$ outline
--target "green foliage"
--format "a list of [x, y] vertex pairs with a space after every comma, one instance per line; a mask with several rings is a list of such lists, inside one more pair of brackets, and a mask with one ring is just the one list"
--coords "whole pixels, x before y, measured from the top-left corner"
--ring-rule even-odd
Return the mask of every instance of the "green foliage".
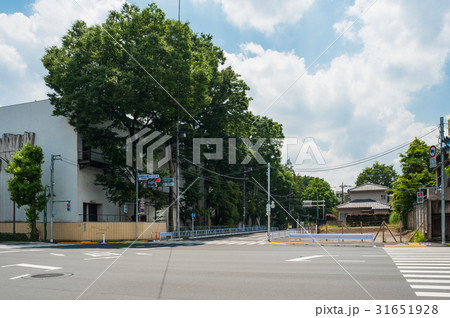
[[368, 167], [363, 170], [358, 176], [355, 183], [357, 187], [366, 183], [372, 183], [382, 185], [392, 189], [393, 182], [397, 180], [398, 175], [394, 169], [393, 165], [387, 165], [378, 163], [380, 162], [375, 162], [372, 167]]
[[401, 215], [397, 212], [393, 212], [389, 217], [389, 224], [396, 224], [400, 222], [401, 220]]
[[8, 180], [8, 184], [11, 200], [15, 201], [18, 207], [27, 206], [26, 210], [26, 218], [30, 228], [32, 239], [36, 239], [37, 235], [36, 222], [39, 218], [39, 212], [43, 210], [46, 202], [43, 185], [41, 185], [43, 157], [44, 159], [42, 148], [38, 146], [33, 146], [28, 142], [25, 146], [14, 155], [5, 171], [13, 175], [12, 179]]
[[392, 204], [395, 213], [399, 213], [404, 218], [407, 213], [411, 211], [416, 200], [416, 193], [420, 187], [429, 187], [435, 185], [435, 177], [429, 167], [428, 145], [424, 142], [416, 138], [410, 145], [406, 153], [400, 155], [403, 175], [398, 178], [393, 187], [393, 194], [394, 198]]
[[[338, 200], [334, 192], [331, 188], [328, 182], [323, 179], [319, 178], [310, 179], [303, 191], [302, 196], [302, 200], [325, 200], [325, 213], [333, 213], [334, 207], [338, 204]], [[322, 219], [322, 208], [319, 208], [319, 215]], [[317, 211], [312, 211], [315, 213]]]
[[12, 234], [14, 233], [0, 233], [0, 242], [4, 241], [23, 242], [30, 241], [29, 237], [26, 234], [22, 233], [18, 233]]
[[419, 230], [418, 230], [415, 235], [414, 238], [414, 242], [424, 242], [426, 241], [424, 233], [423, 233]]

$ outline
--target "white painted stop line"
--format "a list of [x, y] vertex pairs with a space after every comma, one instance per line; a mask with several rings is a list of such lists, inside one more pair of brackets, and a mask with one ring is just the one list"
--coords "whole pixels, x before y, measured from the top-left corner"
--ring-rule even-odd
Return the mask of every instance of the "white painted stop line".
[[298, 262], [312, 259], [317, 258], [328, 256], [329, 255], [314, 255], [310, 256], [303, 257], [292, 259], [287, 260], [285, 261], [292, 262]]
[[24, 267], [31, 268], [44, 269], [48, 271], [52, 270], [61, 269], [61, 267], [46, 266], [42, 265], [27, 264], [21, 263], [22, 264], [17, 264], [7, 265], [1, 266], [4, 267], [15, 267], [13, 266]]

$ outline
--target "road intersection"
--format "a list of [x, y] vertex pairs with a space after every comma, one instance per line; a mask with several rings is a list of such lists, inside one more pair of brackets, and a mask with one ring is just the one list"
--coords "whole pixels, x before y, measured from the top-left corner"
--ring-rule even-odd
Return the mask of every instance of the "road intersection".
[[192, 241], [126, 244], [66, 245], [44, 244], [0, 244], [0, 299], [182, 299], [216, 300], [285, 299], [302, 300], [313, 299], [336, 300], [385, 300], [450, 299], [450, 262], [448, 247], [426, 247], [416, 248], [333, 246], [272, 244], [265, 241], [265, 234], [255, 234], [246, 236]]

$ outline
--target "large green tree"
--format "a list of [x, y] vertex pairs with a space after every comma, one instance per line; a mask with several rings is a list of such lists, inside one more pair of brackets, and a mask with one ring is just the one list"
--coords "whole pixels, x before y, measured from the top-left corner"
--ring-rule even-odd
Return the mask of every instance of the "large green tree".
[[13, 177], [7, 181], [11, 199], [16, 202], [18, 207], [25, 206], [26, 218], [30, 228], [30, 236], [33, 240], [37, 238], [37, 233], [36, 222], [39, 218], [39, 212], [43, 210], [46, 202], [44, 188], [41, 182], [42, 174], [42, 166], [44, 159], [42, 148], [38, 146], [33, 146], [28, 142], [23, 148], [14, 154], [11, 161], [5, 171], [13, 175]]
[[394, 169], [393, 165], [387, 165], [378, 163], [380, 162], [376, 162], [370, 167], [366, 167], [358, 176], [355, 182], [356, 186], [362, 185], [366, 183], [372, 183], [382, 185], [392, 189], [393, 182], [397, 180], [398, 175]]
[[[252, 174], [261, 181], [264, 177], [254, 160], [245, 165], [239, 163], [251, 152], [240, 142], [240, 138], [249, 138], [253, 145], [260, 138], [283, 138], [281, 125], [265, 117], [254, 116], [248, 109], [250, 98], [246, 95], [249, 88], [231, 68], [224, 68], [225, 59], [223, 51], [213, 44], [211, 35], [195, 34], [187, 23], [182, 23], [166, 18], [164, 13], [153, 3], [143, 10], [126, 2], [120, 11], [112, 11], [104, 24], [89, 27], [82, 21], [77, 21], [63, 38], [61, 46], [54, 46], [47, 49], [42, 61], [48, 73], [45, 79], [47, 86], [53, 90], [48, 96], [55, 108], [54, 115], [65, 116], [73, 127], [83, 136], [83, 147], [101, 150], [105, 157], [107, 169], [95, 179], [106, 189], [109, 200], [118, 203], [134, 201], [136, 168], [125, 165], [126, 159], [126, 138], [134, 135], [145, 127], [172, 136], [171, 143], [176, 140], [176, 123], [182, 133], [180, 149], [181, 173], [186, 181], [181, 189], [184, 194], [182, 202], [182, 214], [186, 218], [194, 211], [199, 210], [199, 200], [204, 199], [210, 204], [201, 214], [206, 219], [213, 214], [216, 221], [227, 225], [239, 221], [242, 210], [242, 179], [244, 170], [254, 167]], [[199, 166], [192, 165], [192, 139], [201, 137], [224, 138], [224, 161], [202, 161]], [[275, 165], [280, 165], [280, 143], [264, 144], [259, 151], [264, 158]], [[229, 138], [236, 138], [236, 164], [227, 163]], [[164, 196], [155, 191], [143, 190], [140, 196], [150, 197], [159, 202], [164, 202]], [[173, 176], [175, 169], [175, 151], [173, 151], [168, 170], [160, 172]], [[237, 179], [222, 177], [220, 183], [215, 182], [214, 171], [220, 175], [235, 175]], [[265, 213], [259, 206], [249, 212], [260, 215]], [[199, 176], [204, 182], [190, 186]], [[173, 201], [175, 197], [172, 191], [168, 200]], [[249, 191], [255, 190], [249, 183]], [[170, 208], [169, 220], [173, 219]]]
[[432, 171], [429, 167], [429, 153], [428, 155], [429, 146], [423, 141], [416, 138], [409, 146], [409, 147], [405, 154], [400, 154], [400, 162], [402, 166], [402, 174], [394, 184], [393, 187], [393, 191], [394, 199], [392, 204], [394, 211], [401, 214], [404, 219], [408, 212], [410, 212], [416, 199], [416, 194], [419, 188], [433, 186], [435, 183], [435, 177]]

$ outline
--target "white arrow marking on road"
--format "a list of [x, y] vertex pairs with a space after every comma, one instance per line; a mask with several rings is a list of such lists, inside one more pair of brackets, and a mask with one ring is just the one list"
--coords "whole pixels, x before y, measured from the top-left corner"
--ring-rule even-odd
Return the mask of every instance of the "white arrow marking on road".
[[152, 254], [144, 253], [136, 253], [136, 255], [145, 255], [152, 256]]
[[287, 260], [285, 261], [292, 262], [298, 262], [312, 259], [317, 258], [328, 256], [329, 255], [312, 255], [314, 256], [309, 256], [303, 257], [292, 259]]
[[25, 264], [21, 263], [23, 264], [19, 264], [5, 265], [1, 267], [11, 267], [15, 266], [24, 267], [33, 268], [44, 269], [48, 271], [52, 270], [61, 269], [61, 267], [56, 267], [40, 265], [29, 264]]
[[364, 260], [338, 260], [338, 262], [343, 263], [363, 263], [366, 261]]
[[63, 254], [49, 253], [52, 255], [57, 256], [66, 256]]
[[29, 276], [31, 274], [23, 274], [25, 275], [21, 275], [16, 277], [10, 278], [10, 280], [14, 280], [20, 278]]

